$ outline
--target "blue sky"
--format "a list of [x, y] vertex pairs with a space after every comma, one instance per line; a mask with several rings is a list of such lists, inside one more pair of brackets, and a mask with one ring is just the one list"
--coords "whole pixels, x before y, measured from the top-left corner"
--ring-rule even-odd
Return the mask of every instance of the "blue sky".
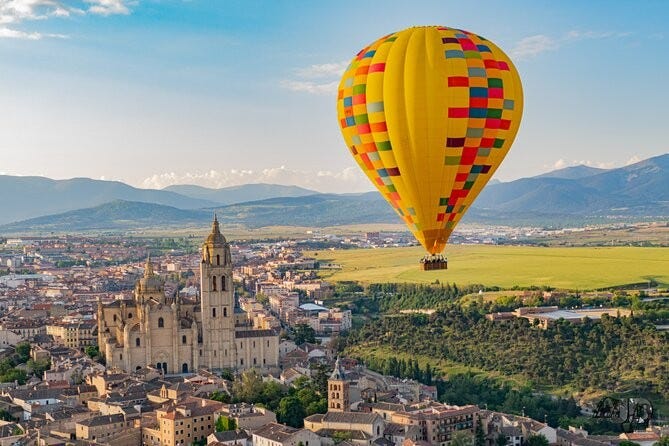
[[140, 187], [162, 187], [175, 183], [192, 183], [215, 187], [258, 181], [301, 185], [325, 191], [371, 191], [344, 145], [337, 126], [334, 91], [340, 72], [358, 50], [382, 35], [414, 25], [438, 24], [471, 30], [494, 41], [510, 55], [519, 69], [525, 90], [525, 112], [518, 137], [496, 177], [505, 181], [579, 163], [610, 168], [669, 152], [665, 129], [669, 110], [669, 89], [665, 80], [669, 67], [669, 2], [558, 1], [453, 2], [449, 1], [322, 1], [0, 0], [0, 172], [15, 175], [42, 175], [60, 179], [78, 176], [122, 180]]

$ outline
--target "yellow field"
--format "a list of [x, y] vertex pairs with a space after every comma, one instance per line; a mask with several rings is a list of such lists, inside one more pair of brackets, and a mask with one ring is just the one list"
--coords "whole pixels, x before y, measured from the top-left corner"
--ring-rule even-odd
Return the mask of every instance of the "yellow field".
[[418, 261], [424, 255], [420, 247], [323, 251], [315, 253], [317, 259], [341, 264], [343, 268], [335, 272], [323, 271], [323, 276], [333, 281], [353, 280], [367, 283], [380, 282], [453, 282], [461, 285], [478, 283], [493, 286], [510, 287], [517, 286], [545, 285], [554, 287], [585, 290], [637, 283], [653, 280], [664, 286], [669, 285], [669, 248], [605, 247], [531, 247], [456, 245], [447, 247], [449, 269], [444, 271], [420, 271]]

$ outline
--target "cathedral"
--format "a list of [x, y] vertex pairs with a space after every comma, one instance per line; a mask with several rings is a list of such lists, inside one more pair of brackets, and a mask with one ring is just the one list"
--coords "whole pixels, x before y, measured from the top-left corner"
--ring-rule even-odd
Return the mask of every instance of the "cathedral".
[[220, 230], [215, 216], [212, 230], [203, 245], [200, 266], [200, 294], [198, 300], [181, 299], [178, 294], [166, 297], [163, 280], [153, 272], [152, 264], [148, 258], [143, 277], [136, 282], [133, 300], [119, 300], [106, 304], [98, 300], [98, 344], [109, 368], [117, 368], [130, 372], [148, 365], [155, 367], [167, 374], [186, 373], [204, 368], [214, 371], [225, 369], [240, 370], [249, 368], [270, 369], [277, 368], [279, 364], [279, 336], [274, 330], [257, 329], [253, 327], [252, 321], [238, 305], [234, 293], [230, 247]]

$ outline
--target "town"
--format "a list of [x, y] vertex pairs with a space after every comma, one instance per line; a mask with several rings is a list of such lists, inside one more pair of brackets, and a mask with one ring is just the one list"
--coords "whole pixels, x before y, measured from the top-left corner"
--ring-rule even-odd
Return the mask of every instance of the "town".
[[[438, 400], [437, 388], [412, 379], [381, 375], [352, 358], [339, 357], [335, 339], [352, 328], [351, 310], [323, 305], [332, 296], [334, 287], [319, 277], [316, 270], [339, 267], [304, 256], [299, 241], [228, 243], [214, 219], [211, 231], [198, 249], [167, 243], [152, 247], [136, 239], [65, 237], [10, 239], [2, 245], [3, 274], [0, 278], [0, 335], [2, 362], [0, 393], [0, 445], [35, 445], [98, 444], [163, 446], [218, 444], [247, 446], [414, 445], [521, 446], [541, 439], [545, 444], [603, 446], [629, 441], [649, 446], [668, 433], [660, 428], [609, 436], [593, 435], [575, 425], [568, 430], [550, 426], [543, 420], [489, 410], [475, 405], [455, 406]], [[537, 311], [524, 310], [517, 314], [547, 322], [558, 307]], [[372, 232], [358, 243], [403, 243]], [[489, 314], [491, 321], [515, 316], [510, 313]]]

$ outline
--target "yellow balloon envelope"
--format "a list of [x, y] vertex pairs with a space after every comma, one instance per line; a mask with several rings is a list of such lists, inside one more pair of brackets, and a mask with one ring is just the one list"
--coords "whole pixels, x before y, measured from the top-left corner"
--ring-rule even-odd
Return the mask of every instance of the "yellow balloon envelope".
[[436, 26], [410, 28], [383, 37], [359, 52], [344, 73], [338, 89], [337, 110], [341, 130], [347, 145], [358, 164], [428, 252], [433, 255], [442, 252], [452, 231], [496, 170], [509, 150], [519, 127], [523, 105], [522, 87], [518, 73], [509, 58], [492, 42], [468, 31]]

